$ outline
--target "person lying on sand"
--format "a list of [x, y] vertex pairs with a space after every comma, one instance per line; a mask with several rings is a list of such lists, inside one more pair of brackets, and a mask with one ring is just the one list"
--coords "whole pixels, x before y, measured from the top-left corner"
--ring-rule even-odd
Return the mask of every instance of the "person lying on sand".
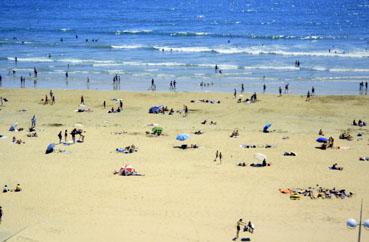
[[284, 152], [284, 154], [282, 155], [287, 156], [295, 156], [297, 155], [293, 152]]
[[188, 149], [192, 148], [195, 149], [200, 147], [196, 144], [186, 145], [188, 144], [183, 144], [179, 146], [174, 146], [174, 148], [184, 149]]
[[198, 130], [194, 132], [194, 134], [199, 135], [203, 134], [204, 132], [200, 130]]
[[134, 170], [130, 171], [127, 169], [123, 167], [118, 171], [114, 170], [113, 173], [113, 175], [126, 176], [143, 176], [143, 175]]
[[263, 163], [251, 163], [250, 166], [255, 167], [262, 167], [271, 166], [271, 163], [267, 163], [265, 159], [261, 162]]
[[363, 156], [358, 159], [361, 161], [369, 161], [369, 157]]
[[244, 162], [241, 162], [236, 165], [239, 166], [244, 167], [248, 165]]
[[343, 169], [343, 167], [339, 167], [338, 164], [339, 163], [335, 163], [330, 167], [329, 168], [329, 169], [334, 170], [338, 170], [342, 171]]

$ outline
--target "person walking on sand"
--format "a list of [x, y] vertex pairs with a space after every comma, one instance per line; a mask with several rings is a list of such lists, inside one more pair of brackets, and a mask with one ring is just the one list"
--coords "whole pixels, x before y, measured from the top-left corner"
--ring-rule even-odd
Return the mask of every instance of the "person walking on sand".
[[1, 206], [0, 207], [0, 222], [1, 224], [3, 214], [3, 210]]
[[307, 93], [306, 101], [310, 101], [310, 96], [311, 98], [310, 92], [309, 90]]
[[64, 133], [65, 143], [67, 143], [68, 132], [67, 128]]
[[222, 161], [222, 154], [223, 153], [219, 152], [219, 155], [220, 165]]
[[84, 104], [82, 105], [86, 104], [84, 102], [84, 98], [82, 94], [80, 104]]
[[103, 106], [105, 110], [106, 108], [106, 101], [104, 99]]
[[215, 156], [214, 162], [218, 159], [219, 155], [219, 151], [217, 149]]
[[237, 92], [236, 88], [235, 90], [234, 88], [234, 93], [233, 94], [234, 98], [236, 98]]
[[62, 141], [62, 131], [60, 131], [58, 135], [59, 141], [59, 145]]

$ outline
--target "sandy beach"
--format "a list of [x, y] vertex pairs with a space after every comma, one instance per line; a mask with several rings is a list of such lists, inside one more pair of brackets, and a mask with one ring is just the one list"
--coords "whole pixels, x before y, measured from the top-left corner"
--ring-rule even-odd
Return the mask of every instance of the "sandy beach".
[[[369, 217], [368, 169], [369, 161], [359, 161], [359, 156], [369, 156], [368, 127], [352, 126], [353, 119], [369, 121], [368, 96], [319, 96], [306, 103], [304, 96], [292, 95], [275, 96], [259, 94], [257, 103], [237, 103], [232, 94], [216, 93], [172, 93], [75, 90], [53, 90], [57, 103], [44, 105], [40, 101], [50, 90], [10, 89], [0, 89], [0, 95], [8, 99], [0, 109], [0, 134], [7, 137], [0, 139], [0, 186], [8, 185], [12, 189], [19, 183], [23, 190], [19, 192], [0, 193], [0, 202], [4, 212], [0, 228], [0, 236], [2, 240], [11, 236], [10, 241], [231, 241], [235, 237], [237, 220], [242, 218], [255, 224], [254, 234], [240, 232], [240, 240], [284, 242], [289, 241], [355, 241], [357, 230], [346, 229], [345, 223], [348, 218], [359, 218], [360, 200], [364, 199], [364, 219]], [[279, 193], [278, 188], [306, 188], [318, 185], [327, 188], [345, 189], [355, 194], [347, 199], [311, 199], [303, 196], [300, 200], [290, 200], [289, 196]], [[85, 132], [85, 142], [68, 145], [58, 144], [58, 132], [67, 129], [68, 133], [75, 127], [82, 127]], [[186, 117], [176, 111], [173, 115], [163, 114], [149, 114], [148, 109], [154, 105], [162, 105], [182, 111], [184, 105], [188, 106], [189, 112]], [[332, 136], [335, 140], [333, 149], [321, 150], [316, 148], [319, 128], [323, 130], [326, 137]], [[130, 164], [145, 176], [116, 176], [111, 173], [125, 164]], [[265, 154], [272, 166], [256, 168], [248, 166], [253, 162], [259, 162], [253, 157], [257, 153]], [[144, 133], [152, 129], [151, 123], [159, 124], [163, 129], [163, 136], [149, 137]], [[136, 144], [138, 151], [130, 154], [118, 153], [115, 148]], [[26, 137], [34, 114], [37, 119], [36, 129], [38, 137]], [[81, 94], [91, 112], [76, 113]], [[123, 100], [123, 111], [119, 113], [107, 113], [111, 107], [117, 108], [114, 98]], [[183, 143], [197, 144], [200, 148], [184, 150], [172, 148]], [[349, 128], [353, 141], [338, 139], [339, 135]], [[25, 130], [18, 132], [8, 132], [9, 126], [15, 122]], [[184, 142], [176, 141], [176, 134], [187, 133], [191, 137]], [[55, 153], [45, 154], [48, 143], [56, 143]], [[329, 170], [329, 166], [336, 162], [343, 167], [342, 171]], [[271, 133], [263, 133], [262, 128], [267, 123], [272, 123]], [[217, 149], [223, 154], [222, 162], [214, 161]], [[233, 129], [238, 129], [240, 134], [238, 138], [229, 138]], [[200, 99], [220, 100], [219, 104], [199, 102]], [[256, 144], [257, 148], [241, 148], [240, 144]], [[25, 142], [21, 144], [12, 144], [12, 136]], [[285, 151], [297, 153], [295, 157], [283, 156]], [[368, 231], [363, 231], [362, 240], [368, 240]], [[205, 133], [199, 136], [192, 133], [198, 129]], [[240, 162], [246, 162], [246, 167], [236, 166]], [[107, 104], [106, 110], [101, 106], [105, 99]], [[210, 125], [209, 121], [214, 121], [217, 125]], [[263, 148], [268, 143], [272, 148]]]

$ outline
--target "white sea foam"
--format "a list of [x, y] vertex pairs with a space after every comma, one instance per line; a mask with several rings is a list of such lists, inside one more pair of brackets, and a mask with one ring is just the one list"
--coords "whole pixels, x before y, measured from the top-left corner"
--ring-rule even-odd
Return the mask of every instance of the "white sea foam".
[[145, 48], [145, 46], [141, 45], [112, 45], [111, 47], [114, 49], [136, 49]]
[[126, 34], [133, 34], [148, 33], [153, 32], [152, 30], [148, 30], [142, 29], [144, 30], [138, 30], [134, 29], [132, 30], [118, 30], [114, 33], [117, 35]]
[[[20, 62], [52, 62], [53, 60], [49, 58], [45, 57], [18, 57], [17, 60]], [[15, 59], [14, 57], [7, 57], [8, 60], [14, 61]]]
[[354, 50], [349, 52], [347, 52], [340, 50], [330, 51], [332, 52], [324, 51], [291, 51], [283, 47], [279, 46], [254, 46], [242, 48], [236, 47], [225, 47], [221, 46], [210, 48], [212, 47], [197, 46], [199, 47], [181, 47], [159, 46], [154, 46], [153, 48], [160, 51], [171, 52], [194, 53], [209, 52], [223, 54], [235, 54], [258, 55], [271, 55], [290, 56], [294, 56], [298, 57], [302, 56], [319, 57], [331, 57], [354, 58], [369, 58], [369, 51]]

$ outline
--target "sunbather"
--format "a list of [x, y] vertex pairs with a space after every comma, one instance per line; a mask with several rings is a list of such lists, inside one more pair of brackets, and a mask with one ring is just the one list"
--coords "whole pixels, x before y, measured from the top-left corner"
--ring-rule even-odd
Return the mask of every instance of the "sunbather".
[[339, 171], [343, 170], [343, 167], [339, 167], [338, 164], [339, 163], [335, 163], [330, 167], [328, 167], [332, 170], [341, 170]]

